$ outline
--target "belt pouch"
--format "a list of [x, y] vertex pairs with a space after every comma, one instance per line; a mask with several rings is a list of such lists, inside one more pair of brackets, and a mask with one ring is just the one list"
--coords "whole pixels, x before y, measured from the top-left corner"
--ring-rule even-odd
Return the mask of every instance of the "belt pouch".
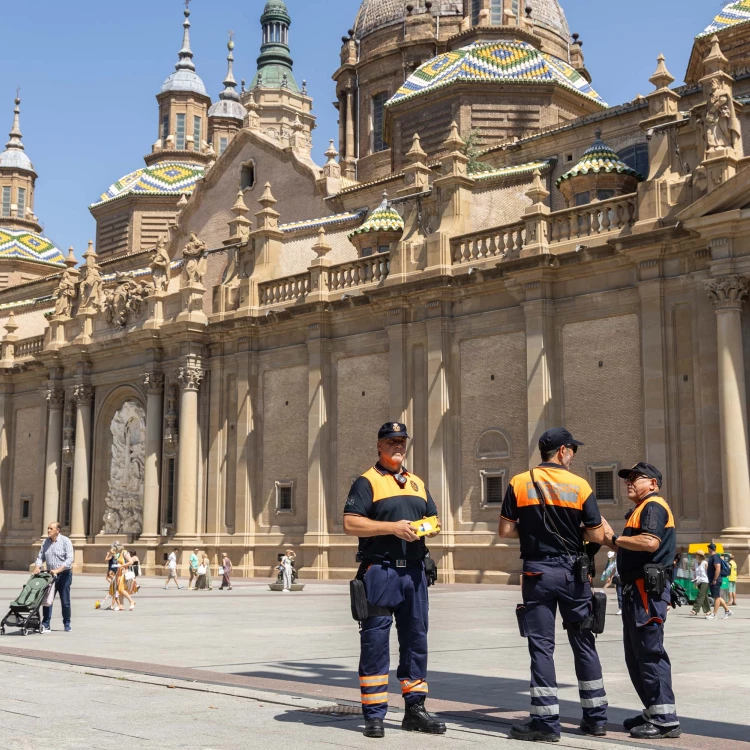
[[351, 610], [352, 616], [354, 620], [360, 622], [368, 618], [369, 614], [369, 606], [366, 594], [364, 582], [358, 578], [350, 581], [350, 588]]
[[438, 573], [436, 563], [431, 557], [427, 556], [424, 559], [424, 568], [428, 587], [434, 585], [437, 581]]
[[607, 596], [602, 592], [594, 592], [592, 599], [592, 612], [591, 631], [595, 634], [603, 634], [605, 627]]
[[585, 583], [589, 581], [589, 571], [590, 563], [589, 556], [585, 553], [581, 553], [576, 557], [575, 564], [575, 578], [580, 583]]
[[644, 589], [647, 594], [655, 597], [659, 597], [663, 594], [667, 580], [666, 571], [664, 567], [656, 564], [648, 564], [644, 566]]
[[528, 630], [525, 618], [526, 612], [526, 607], [522, 604], [518, 604], [515, 611], [521, 637], [526, 638], [528, 637]]

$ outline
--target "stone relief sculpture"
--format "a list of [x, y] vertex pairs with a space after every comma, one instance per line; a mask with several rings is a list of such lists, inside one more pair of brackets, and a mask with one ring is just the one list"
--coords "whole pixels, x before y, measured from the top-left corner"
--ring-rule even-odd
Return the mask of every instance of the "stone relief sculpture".
[[191, 233], [189, 241], [183, 250], [183, 258], [184, 262], [183, 271], [183, 285], [200, 284], [206, 271], [207, 261], [205, 253], [207, 248], [205, 243], [200, 240], [194, 232]]
[[102, 299], [102, 291], [103, 281], [100, 267], [97, 262], [97, 256], [93, 247], [93, 242], [89, 242], [88, 250], [84, 255], [85, 261], [84, 274], [80, 284], [80, 298], [81, 300], [80, 309], [87, 309], [91, 308], [98, 309], [101, 307]]
[[145, 410], [135, 401], [126, 401], [115, 414], [110, 425], [112, 443], [108, 491], [105, 499], [106, 509], [103, 516], [103, 526], [102, 533], [111, 534], [125, 533], [139, 535], [142, 530], [145, 456]]
[[116, 280], [105, 287], [103, 307], [107, 322], [112, 326], [125, 327], [130, 317], [137, 319], [141, 316], [145, 299], [153, 292], [153, 285], [119, 275]]
[[734, 149], [741, 139], [740, 123], [737, 117], [731, 92], [726, 85], [714, 77], [709, 84], [709, 95], [704, 116], [704, 134], [707, 154], [720, 149]]
[[55, 316], [59, 316], [70, 317], [72, 313], [73, 303], [77, 295], [76, 284], [76, 272], [68, 268], [62, 273], [56, 292]]
[[165, 235], [159, 238], [151, 259], [150, 266], [152, 273], [153, 284], [155, 291], [160, 292], [166, 291], [169, 283], [170, 271], [170, 259], [166, 249], [167, 241]]

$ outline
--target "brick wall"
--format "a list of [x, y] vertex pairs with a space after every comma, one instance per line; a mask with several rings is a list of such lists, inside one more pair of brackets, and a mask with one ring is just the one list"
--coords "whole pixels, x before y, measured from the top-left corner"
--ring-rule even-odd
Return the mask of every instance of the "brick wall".
[[528, 181], [502, 187], [491, 187], [473, 190], [473, 198], [471, 206], [471, 231], [477, 231], [505, 224], [509, 224], [520, 220], [524, 209], [532, 203], [525, 194], [531, 184], [531, 180]]
[[[41, 523], [41, 518], [43, 501], [42, 488], [43, 472], [37, 461], [41, 437], [39, 433], [41, 415], [38, 407], [18, 409], [15, 413], [15, 421], [14, 440], [12, 449], [13, 463], [13, 474], [12, 495], [9, 512], [12, 528], [26, 528], [37, 522]], [[21, 495], [29, 495], [31, 499], [31, 521], [21, 522]]]

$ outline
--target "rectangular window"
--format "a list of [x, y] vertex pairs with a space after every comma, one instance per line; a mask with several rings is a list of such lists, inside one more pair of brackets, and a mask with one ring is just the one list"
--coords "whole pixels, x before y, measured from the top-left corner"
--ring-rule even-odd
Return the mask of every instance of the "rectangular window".
[[575, 196], [575, 205], [580, 206], [588, 204], [590, 201], [590, 195], [588, 190], [584, 192], [578, 193]]
[[162, 118], [161, 129], [161, 135], [162, 145], [164, 146], [169, 135], [169, 115], [165, 114]]
[[25, 218], [26, 206], [26, 188], [18, 188], [17, 197], [17, 214], [18, 218]]
[[479, 17], [482, 6], [482, 0], [472, 0], [471, 5], [471, 17], [472, 25], [477, 26], [479, 23]]
[[21, 520], [30, 520], [31, 516], [31, 495], [21, 495]]
[[503, 0], [491, 0], [491, 4], [490, 8], [491, 12], [491, 26], [501, 26], [503, 23]]
[[290, 481], [278, 481], [275, 483], [276, 489], [276, 509], [277, 513], [293, 513], [294, 483]]
[[390, 251], [390, 246], [388, 245], [382, 245], [378, 246], [378, 252], [381, 253], [385, 253]]
[[219, 155], [220, 155], [225, 151], [228, 146], [228, 138], [226, 137], [221, 137], [219, 140]]
[[614, 197], [615, 193], [614, 189], [598, 189], [597, 192], [597, 200], [601, 201], [610, 199]]
[[617, 466], [616, 462], [611, 464], [594, 464], [588, 466], [590, 481], [593, 491], [599, 503], [612, 504], [617, 502], [617, 481], [616, 476]]
[[387, 92], [382, 92], [375, 95], [372, 99], [373, 144], [373, 152], [379, 152], [387, 149], [387, 145], [384, 140], [383, 132], [384, 116], [384, 106], [389, 97]]
[[195, 151], [201, 151], [201, 116], [194, 116], [193, 131], [193, 147]]
[[506, 471], [504, 470], [480, 470], [481, 488], [481, 502], [482, 506], [497, 506], [502, 504], [505, 490], [504, 484]]
[[174, 526], [175, 486], [175, 459], [170, 457], [167, 461], [167, 467], [165, 509], [165, 524], [168, 526]]
[[186, 114], [177, 114], [176, 119], [176, 125], [175, 144], [177, 149], [181, 150], [185, 149], [186, 129]]
[[2, 202], [0, 208], [0, 215], [5, 216], [10, 216], [11, 196], [11, 188], [8, 186], [2, 188]]

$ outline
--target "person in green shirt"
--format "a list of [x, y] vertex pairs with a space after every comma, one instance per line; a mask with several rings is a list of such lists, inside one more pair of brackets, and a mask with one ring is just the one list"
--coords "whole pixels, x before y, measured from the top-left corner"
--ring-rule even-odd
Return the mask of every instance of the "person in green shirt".
[[727, 579], [728, 587], [728, 604], [734, 606], [736, 605], [736, 593], [737, 571], [737, 565], [733, 555], [730, 552], [729, 557], [730, 574]]

